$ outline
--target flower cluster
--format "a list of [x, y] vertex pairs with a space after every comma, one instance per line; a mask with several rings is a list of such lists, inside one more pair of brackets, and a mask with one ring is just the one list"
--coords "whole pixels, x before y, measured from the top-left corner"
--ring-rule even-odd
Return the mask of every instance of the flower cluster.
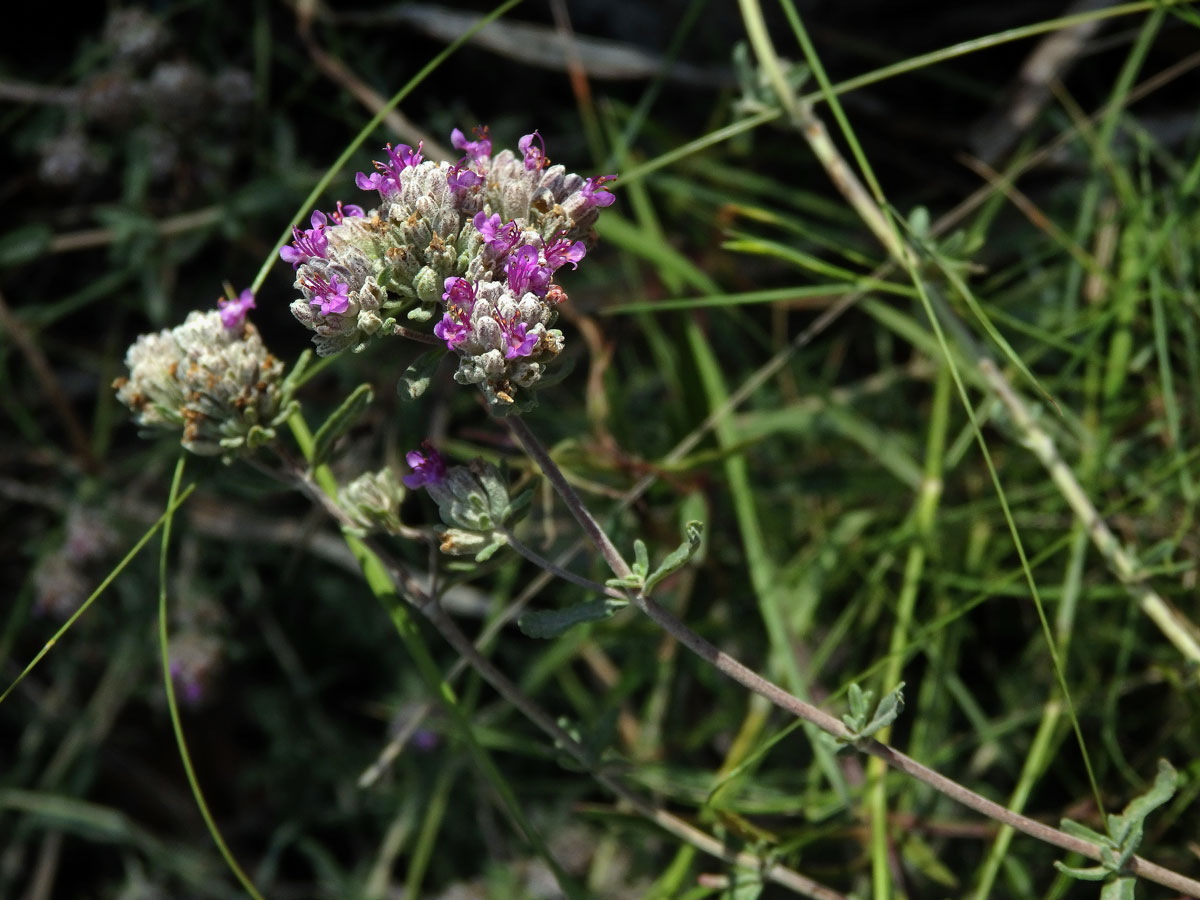
[[248, 290], [234, 300], [221, 300], [219, 310], [191, 311], [184, 323], [176, 328], [140, 336], [125, 354], [130, 375], [114, 381], [118, 399], [131, 409], [137, 422], [145, 428], [182, 431], [182, 446], [199, 455], [230, 455], [235, 451], [258, 446], [274, 438], [274, 430], [290, 413], [280, 385], [284, 365], [267, 351], [255, 327], [245, 319], [246, 311], [255, 304]]
[[494, 410], [504, 412], [528, 407], [533, 399], [516, 395], [542, 378], [546, 363], [562, 350], [563, 335], [552, 328], [565, 293], [553, 280], [560, 267], [579, 264], [599, 211], [615, 199], [604, 187], [613, 176], [585, 178], [550, 164], [537, 131], [518, 141], [519, 154], [506, 149], [494, 155], [486, 129], [480, 128], [472, 141], [455, 128], [450, 143], [464, 155], [455, 163], [424, 160], [421, 147], [387, 146], [373, 173], [357, 173], [357, 186], [378, 196], [378, 206], [368, 211], [349, 204], [330, 214], [314, 212], [309, 230], [293, 229], [294, 242], [280, 251], [283, 260], [293, 265], [300, 297], [290, 306], [295, 317], [313, 332], [318, 355], [363, 349], [371, 339], [399, 333], [401, 318], [416, 327], [433, 321], [432, 332], [460, 357], [456, 381], [480, 386]]

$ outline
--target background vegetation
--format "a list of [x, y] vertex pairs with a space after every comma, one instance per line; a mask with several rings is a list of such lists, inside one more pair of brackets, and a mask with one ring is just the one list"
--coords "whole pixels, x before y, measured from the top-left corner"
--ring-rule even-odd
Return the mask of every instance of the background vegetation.
[[[445, 146], [450, 129], [488, 123], [499, 147], [538, 127], [554, 160], [586, 174], [618, 172], [618, 202], [601, 216], [598, 245], [568, 279], [564, 327], [573, 373], [526, 418], [625, 552], [640, 535], [656, 559], [675, 546], [684, 520], [707, 522], [702, 556], [660, 589], [659, 599], [700, 633], [787, 689], [841, 715], [851, 682], [885, 692], [904, 680], [908, 704], [888, 740], [976, 791], [1054, 825], [1065, 815], [1093, 827], [1147, 788], [1162, 757], [1182, 773], [1179, 793], [1148, 820], [1142, 854], [1184, 874], [1200, 874], [1200, 724], [1194, 655], [1200, 475], [1200, 304], [1197, 296], [1199, 19], [1189, 4], [804, 4], [764, 10], [776, 51], [801, 63], [805, 33], [835, 89], [796, 79], [847, 165], [871, 185], [912, 253], [911, 272], [893, 264], [764, 84], [738, 86], [735, 47], [746, 27], [733, 4], [523, 3], [502, 21], [540, 29], [462, 48], [424, 79], [339, 174], [321, 205], [360, 199], [352, 181], [386, 140]], [[506, 787], [587, 897], [753, 897], [758, 879], [666, 833], [591, 777], [610, 775], [722, 842], [856, 896], [1094, 897], [1052, 867], [1063, 852], [1000, 828], [902, 775], [828, 744], [720, 675], [633, 611], [538, 642], [506, 623], [484, 652], [596, 755], [585, 772], [469, 669], [456, 683], [460, 703], [497, 770], [488, 774], [429, 690], [332, 525], [307, 502], [243, 467], [189, 460], [198, 488], [175, 516], [169, 583], [171, 654], [184, 668], [182, 725], [208, 808], [264, 897], [552, 897], [560, 890], [497, 796]], [[330, 15], [301, 4], [177, 2], [43, 22], [54, 41], [12, 34], [0, 64], [4, 231], [0, 244], [0, 505], [0, 688], [7, 688], [162, 514], [178, 445], [139, 440], [109, 388], [131, 340], [249, 284], [314, 183], [381, 105], [465, 27], [447, 9], [404, 6]], [[156, 540], [135, 556], [0, 706], [0, 897], [244, 897], [208, 835], [180, 763], [158, 668]], [[416, 405], [401, 405], [392, 388], [414, 350], [401, 343], [339, 358], [305, 389], [314, 425], [358, 382], [372, 380], [378, 400], [334, 460], [340, 478], [390, 462], [430, 437], [452, 457], [502, 459], [517, 479], [534, 471], [508, 433], [446, 376]], [[546, 610], [589, 597], [561, 581], [529, 597], [538, 570], [513, 554], [446, 596], [448, 610], [472, 637], [522, 602]], [[1096, 523], [1028, 447], [1031, 433], [999, 399], [983, 357], [995, 360], [1116, 540], [1102, 553]], [[307, 342], [288, 312], [290, 269], [275, 262], [253, 316], [273, 352], [292, 362]], [[520, 535], [548, 557], [572, 544], [576, 528], [544, 483]], [[459, 656], [423, 624], [418, 635], [444, 672]], [[1149, 590], [1177, 613], [1178, 632], [1147, 614]], [[1051, 80], [1022, 68], [1032, 54], [1058, 51]], [[433, 509], [415, 492], [403, 509], [409, 523], [432, 522]], [[412, 542], [395, 551], [427, 569], [428, 548]], [[604, 565], [585, 553], [573, 567], [602, 582]], [[568, 21], [579, 41], [562, 56], [554, 32]], [[643, 475], [654, 484], [630, 506], [618, 502]], [[1175, 896], [1143, 883], [1141, 896]]]

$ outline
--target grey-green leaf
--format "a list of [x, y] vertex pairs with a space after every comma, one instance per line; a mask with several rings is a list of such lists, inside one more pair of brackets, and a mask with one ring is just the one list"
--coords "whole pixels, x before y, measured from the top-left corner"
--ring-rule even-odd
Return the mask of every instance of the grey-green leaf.
[[611, 617], [616, 610], [625, 604], [616, 601], [603, 599], [597, 599], [573, 606], [555, 610], [534, 611], [521, 616], [518, 620], [518, 628], [529, 637], [544, 639], [556, 638], [572, 627], [588, 622], [599, 621]]
[[696, 521], [689, 521], [685, 526], [685, 541], [662, 561], [656, 570], [645, 578], [644, 591], [648, 594], [661, 581], [688, 563], [701, 546], [703, 531], [703, 523]]
[[327, 460], [334, 443], [351, 429], [368, 407], [373, 399], [373, 393], [369, 384], [362, 384], [352, 392], [328, 418], [315, 435], [311, 463], [313, 467], [319, 466]]
[[1068, 866], [1056, 860], [1054, 866], [1061, 872], [1077, 880], [1086, 881], [1101, 881], [1110, 877], [1111, 873], [1104, 866], [1099, 866], [1084, 868]]
[[881, 699], [870, 722], [863, 731], [863, 736], [871, 736], [880, 730], [889, 726], [898, 718], [904, 707], [903, 689], [905, 684], [901, 681], [896, 688]]
[[1132, 877], [1117, 877], [1105, 884], [1100, 893], [1100, 900], [1135, 900], [1135, 887], [1136, 879]]
[[635, 561], [632, 566], [633, 571], [644, 579], [649, 571], [649, 560], [648, 551], [645, 543], [639, 539], [635, 539], [634, 544]]
[[415, 400], [425, 393], [432, 381], [434, 375], [439, 364], [446, 354], [444, 350], [438, 348], [421, 354], [409, 365], [401, 376], [397, 385], [397, 393], [401, 401], [408, 402]]

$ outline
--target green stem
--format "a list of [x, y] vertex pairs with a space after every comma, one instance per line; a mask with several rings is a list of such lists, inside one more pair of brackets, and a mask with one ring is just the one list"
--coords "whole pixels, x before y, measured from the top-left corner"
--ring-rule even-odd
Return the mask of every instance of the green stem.
[[170, 666], [167, 605], [168, 587], [168, 554], [172, 521], [185, 465], [185, 456], [181, 453], [176, 466], [168, 500], [168, 513], [163, 524], [159, 564], [159, 587], [158, 628], [164, 683], [170, 718], [185, 774], [200, 813], [222, 857], [247, 894], [255, 900], [264, 900], [240, 866], [227, 845], [208, 807], [194, 769], [182, 727]]
[[[927, 443], [924, 473], [913, 516], [914, 535], [907, 557], [903, 582], [897, 605], [887, 660], [880, 683], [880, 695], [895, 688], [900, 679], [917, 599], [929, 547], [933, 540], [936, 515], [942, 493], [944, 454], [953, 384], [947, 364], [943, 363], [936, 378]], [[886, 765], [879, 758], [873, 758], [868, 766], [868, 782], [871, 786], [868, 802], [871, 816], [873, 893], [878, 900], [891, 896], [893, 883], [890, 862], [887, 814]], [[892, 729], [888, 727], [876, 733], [882, 744], [888, 741]]]

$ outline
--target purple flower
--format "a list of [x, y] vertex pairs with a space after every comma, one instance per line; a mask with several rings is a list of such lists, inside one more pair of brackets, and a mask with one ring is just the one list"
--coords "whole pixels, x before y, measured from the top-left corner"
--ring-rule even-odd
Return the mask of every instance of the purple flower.
[[342, 224], [345, 218], [350, 217], [365, 217], [365, 213], [362, 207], [355, 204], [349, 204], [343, 205], [342, 201], [338, 201], [336, 210], [329, 214], [329, 218], [336, 224]]
[[458, 163], [450, 168], [447, 173], [447, 182], [452, 191], [463, 191], [483, 183], [483, 177], [466, 166], [467, 157], [464, 156]]
[[586, 203], [585, 208], [594, 206], [599, 207], [607, 207], [615, 201], [615, 197], [603, 187], [605, 183], [616, 179], [617, 175], [605, 175], [588, 178], [580, 191]]
[[374, 172], [369, 175], [361, 172], [357, 172], [355, 178], [355, 183], [361, 190], [368, 191], [374, 190], [379, 192], [381, 198], [392, 192], [396, 189], [393, 185], [390, 180], [378, 172]]
[[486, 126], [477, 126], [473, 132], [479, 140], [473, 141], [468, 141], [462, 131], [456, 128], [451, 133], [451, 142], [454, 147], [465, 152], [471, 157], [473, 162], [480, 163], [487, 159], [491, 152], [491, 143]]
[[390, 143], [384, 147], [391, 163], [389, 167], [397, 175], [406, 168], [415, 167], [421, 163], [423, 142], [419, 142], [415, 150], [408, 145], [402, 144], [398, 145], [398, 149], [394, 149]]
[[408, 145], [400, 144], [395, 150], [390, 143], [384, 147], [390, 161], [386, 164], [374, 160], [374, 165], [377, 171], [369, 176], [361, 172], [356, 173], [355, 182], [360, 189], [378, 191], [382, 198], [399, 192], [401, 187], [401, 173], [407, 168], [419, 166], [422, 159], [420, 142], [415, 150]]
[[436, 337], [446, 342], [447, 348], [452, 350], [465, 340], [470, 330], [469, 319], [465, 320], [461, 315], [457, 317], [450, 312], [446, 312], [442, 320], [434, 326], [433, 332]]
[[538, 296], [544, 296], [551, 280], [551, 272], [540, 263], [536, 248], [526, 245], [513, 252], [509, 257], [506, 268], [510, 288], [519, 297], [528, 291]]
[[570, 242], [566, 237], [560, 237], [550, 244], [544, 247], [544, 258], [551, 272], [555, 271], [567, 263], [571, 264], [573, 269], [577, 269], [577, 263], [585, 256], [586, 248], [583, 241]]
[[318, 211], [313, 212], [310, 220], [312, 228], [302, 231], [294, 225], [292, 229], [294, 239], [292, 245], [280, 248], [280, 256], [286, 262], [290, 262], [295, 268], [313, 258], [324, 258], [328, 243], [325, 230], [328, 221], [324, 213]]
[[248, 311], [256, 306], [252, 291], [248, 288], [242, 291], [236, 299], [219, 298], [217, 302], [222, 323], [225, 329], [231, 331], [241, 327]]
[[500, 214], [494, 213], [489, 217], [481, 210], [473, 219], [473, 224], [491, 250], [498, 256], [502, 256], [508, 253], [520, 237], [520, 229], [516, 222], [512, 221], [502, 225]]
[[444, 460], [427, 440], [421, 443], [421, 450], [410, 451], [406, 455], [406, 462], [413, 470], [412, 474], [403, 477], [402, 481], [407, 487], [416, 489], [427, 484], [439, 484], [446, 478], [446, 465]]
[[313, 306], [320, 306], [321, 315], [328, 315], [332, 313], [340, 314], [347, 311], [349, 304], [349, 286], [334, 276], [330, 279], [318, 275], [309, 277], [302, 282], [302, 286], [312, 295], [308, 300]]
[[475, 289], [466, 279], [456, 276], [449, 276], [445, 282], [446, 290], [442, 296], [448, 308], [441, 321], [435, 325], [433, 331], [436, 337], [446, 342], [447, 348], [452, 350], [465, 340], [470, 330], [470, 317], [475, 304]]
[[538, 336], [534, 334], [527, 334], [527, 325], [523, 322], [500, 318], [499, 322], [501, 330], [508, 345], [505, 352], [506, 359], [513, 359], [517, 357], [530, 355], [538, 340]]
[[[526, 135], [519, 139], [518, 146], [524, 157], [524, 166], [527, 171], [539, 170], [546, 167], [550, 163], [546, 157], [544, 141], [537, 130], [532, 133]], [[536, 137], [540, 146], [534, 147], [533, 142]]]
[[475, 291], [470, 282], [463, 278], [456, 276], [449, 276], [444, 283], [446, 290], [441, 297], [451, 309], [458, 308], [464, 309], [468, 314], [473, 309], [475, 301]]

